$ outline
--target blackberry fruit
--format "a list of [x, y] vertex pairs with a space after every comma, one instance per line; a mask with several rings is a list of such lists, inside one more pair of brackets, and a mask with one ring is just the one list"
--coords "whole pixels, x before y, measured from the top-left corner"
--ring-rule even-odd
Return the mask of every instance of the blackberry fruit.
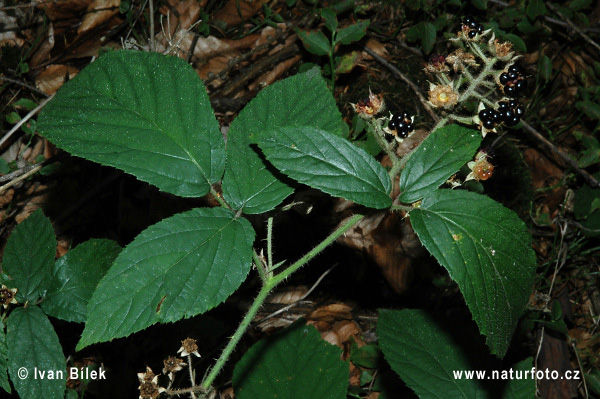
[[506, 85], [504, 88], [504, 93], [510, 96], [511, 97], [515, 97], [517, 93], [515, 86]]
[[517, 101], [513, 99], [508, 101], [502, 101], [498, 103], [498, 108], [497, 113], [499, 118], [499, 122], [503, 123], [509, 127], [517, 125], [522, 117], [525, 115], [525, 110], [523, 106]]
[[520, 118], [516, 116], [512, 116], [512, 117], [504, 121], [504, 124], [509, 127], [510, 127], [514, 126], [518, 124], [520, 120]]
[[499, 78], [500, 83], [504, 85], [506, 85], [509, 81], [510, 80], [508, 74], [509, 73], [502, 73]]
[[520, 118], [524, 116], [525, 114], [525, 109], [522, 105], [518, 105], [518, 104], [513, 108], [516, 116]]
[[397, 113], [397, 114], [393, 115], [388, 124], [388, 129], [395, 132], [397, 136], [401, 138], [405, 138], [412, 132], [413, 128], [412, 121], [410, 117], [407, 112]]
[[508, 72], [510, 73], [514, 73], [518, 75], [521, 75], [521, 71], [519, 67], [515, 64], [513, 64], [508, 68]]
[[493, 129], [496, 124], [500, 121], [499, 117], [499, 113], [495, 110], [491, 108], [485, 108], [480, 111], [478, 115], [483, 125], [487, 129]]

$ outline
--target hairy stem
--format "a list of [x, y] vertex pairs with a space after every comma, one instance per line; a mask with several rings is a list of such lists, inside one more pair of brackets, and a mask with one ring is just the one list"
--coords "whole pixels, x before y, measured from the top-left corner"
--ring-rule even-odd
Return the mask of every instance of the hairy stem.
[[338, 238], [365, 216], [358, 214], [351, 217], [342, 225], [304, 256], [276, 276], [268, 277], [251, 306], [220, 356], [202, 383], [203, 389], [209, 389], [217, 376], [224, 366], [228, 359], [264, 302], [271, 291], [279, 284], [334, 242]]

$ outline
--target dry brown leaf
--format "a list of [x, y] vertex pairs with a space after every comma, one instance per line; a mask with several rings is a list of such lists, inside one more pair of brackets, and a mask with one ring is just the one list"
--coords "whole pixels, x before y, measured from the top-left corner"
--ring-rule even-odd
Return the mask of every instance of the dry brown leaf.
[[351, 312], [352, 308], [345, 304], [336, 303], [336, 304], [327, 305], [316, 309], [305, 317], [309, 320], [321, 320], [329, 322], [333, 322], [339, 320], [345, 320], [343, 319], [351, 320], [352, 316]]
[[36, 77], [36, 87], [48, 95], [52, 95], [60, 88], [67, 78], [71, 79], [80, 71], [76, 68], [71, 66], [54, 64], [47, 67]]
[[[360, 336], [361, 331], [357, 324], [352, 320], [342, 320], [334, 323], [332, 327], [332, 331], [336, 332], [341, 342], [345, 343], [349, 341], [350, 337], [356, 336]], [[358, 347], [363, 346], [362, 344]]]
[[342, 347], [342, 342], [339, 337], [338, 334], [333, 331], [326, 331], [321, 333], [321, 338], [326, 341], [333, 345], [335, 345], [339, 347]]
[[250, 91], [254, 90], [258, 86], [267, 86], [273, 83], [278, 80], [281, 76], [291, 69], [302, 57], [301, 55], [297, 55], [278, 64], [269, 71], [261, 76], [254, 82], [248, 85]]
[[110, 19], [119, 12], [120, 0], [94, 0], [89, 5], [83, 21], [78, 29], [78, 33], [80, 34], [101, 25]]
[[264, 1], [254, 1], [251, 3], [241, 0], [229, 0], [222, 9], [221, 9], [214, 14], [213, 19], [224, 21], [229, 26], [235, 26], [254, 16], [261, 7]]
[[308, 291], [308, 287], [304, 285], [292, 287], [287, 287], [275, 293], [266, 300], [270, 303], [281, 304], [291, 304], [301, 299]]
[[[382, 57], [386, 57], [388, 54], [388, 52], [384, 44], [373, 38], [369, 38], [365, 46], [369, 48], [378, 55]], [[368, 58], [372, 59], [372, 57], [368, 53], [364, 52], [364, 58]]]
[[38, 3], [37, 7], [44, 10], [46, 14], [51, 21], [64, 20], [77, 17], [80, 12], [86, 9], [92, 0], [58, 0], [54, 1], [40, 0], [34, 0]]

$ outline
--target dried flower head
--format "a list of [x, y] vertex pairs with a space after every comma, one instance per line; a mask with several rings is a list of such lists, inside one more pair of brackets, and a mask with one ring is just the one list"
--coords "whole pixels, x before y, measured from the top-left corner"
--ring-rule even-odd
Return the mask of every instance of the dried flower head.
[[11, 304], [16, 304], [18, 303], [15, 298], [16, 292], [17, 294], [18, 289], [15, 288], [9, 289], [6, 285], [2, 284], [0, 288], [0, 304], [6, 309]]
[[383, 98], [381, 94], [377, 95], [373, 94], [370, 89], [368, 98], [360, 101], [356, 104], [351, 104], [355, 112], [357, 112], [361, 118], [365, 119], [369, 119], [383, 110], [385, 106]]
[[138, 388], [140, 392], [139, 399], [154, 399], [158, 397], [161, 393], [166, 391], [166, 389], [158, 386], [158, 376], [153, 373], [150, 367], [147, 366], [145, 373], [137, 373], [140, 384]]
[[445, 108], [453, 106], [458, 102], [458, 93], [455, 92], [451, 86], [430, 84], [430, 89], [428, 93], [429, 101], [433, 107], [443, 107]]
[[514, 53], [514, 51], [512, 51], [513, 44], [507, 41], [501, 43], [500, 44], [498, 39], [494, 40], [494, 52], [497, 58], [501, 60], [502, 61], [506, 61], [511, 58]]
[[198, 357], [201, 357], [199, 353], [198, 352], [198, 347], [195, 339], [190, 338], [186, 338], [186, 339], [182, 341], [182, 345], [178, 351], [181, 355], [183, 357], [189, 356], [189, 355], [193, 354]]
[[426, 64], [425, 71], [433, 74], [438, 73], [449, 72], [450, 70], [446, 63], [446, 56], [439, 54], [434, 54], [429, 57], [429, 62]]
[[454, 72], [457, 72], [463, 68], [463, 66], [472, 67], [477, 67], [478, 65], [475, 60], [475, 56], [471, 53], [466, 52], [462, 49], [458, 49], [446, 57], [446, 61], [451, 65]]
[[163, 371], [162, 369], [163, 374], [168, 374], [169, 379], [173, 381], [174, 373], [175, 373], [183, 369], [183, 367], [187, 365], [182, 359], [170, 356], [163, 361], [164, 366]]
[[466, 181], [471, 180], [484, 181], [490, 178], [493, 173], [494, 167], [488, 160], [489, 156], [487, 152], [481, 150], [475, 155], [475, 160], [468, 163], [467, 165], [471, 171], [465, 180]]

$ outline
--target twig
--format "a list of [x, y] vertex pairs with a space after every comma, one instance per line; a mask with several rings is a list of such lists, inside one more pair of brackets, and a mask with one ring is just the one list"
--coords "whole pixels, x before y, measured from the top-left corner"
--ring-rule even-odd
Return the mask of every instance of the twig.
[[[27, 168], [28, 170], [27, 172], [23, 174], [6, 184], [0, 187], [0, 193], [1, 195], [4, 191], [13, 186], [19, 182], [27, 178], [37, 172], [41, 169], [46, 165], [47, 161], [47, 160], [37, 165], [31, 165], [33, 166]], [[23, 170], [26, 168], [22, 169]]]
[[46, 105], [54, 96], [54, 94], [41, 102], [36, 108], [31, 111], [11, 129], [0, 141], [0, 147], [25, 123], [30, 119]]
[[35, 87], [28, 84], [19, 80], [9, 78], [4, 76], [0, 76], [0, 80], [3, 80], [7, 82], [17, 84], [29, 90], [45, 97], [48, 97], [49, 95]]
[[574, 24], [569, 18], [565, 16], [552, 4], [548, 3], [545, 5], [556, 14], [567, 23], [570, 28], [576, 32], [586, 41], [600, 51], [600, 45], [594, 41], [582, 30]]
[[154, 28], [154, 9], [153, 0], [149, 0], [149, 5], [150, 33], [150, 51], [153, 52], [155, 51], [155, 47]]
[[394, 66], [382, 57], [369, 48], [365, 46], [364, 49], [366, 52], [387, 68], [398, 78], [405, 82], [414, 92], [417, 96], [421, 102], [424, 108], [436, 124], [440, 119], [431, 108], [427, 103], [427, 101], [423, 95], [420, 88], [417, 86], [407, 77]]
[[532, 134], [535, 138], [541, 142], [554, 154], [558, 156], [562, 159], [571, 167], [584, 178], [589, 185], [593, 187], [600, 187], [600, 182], [596, 179], [590, 174], [586, 171], [579, 167], [576, 161], [563, 152], [561, 151], [530, 125], [524, 121], [521, 122], [526, 131]]

